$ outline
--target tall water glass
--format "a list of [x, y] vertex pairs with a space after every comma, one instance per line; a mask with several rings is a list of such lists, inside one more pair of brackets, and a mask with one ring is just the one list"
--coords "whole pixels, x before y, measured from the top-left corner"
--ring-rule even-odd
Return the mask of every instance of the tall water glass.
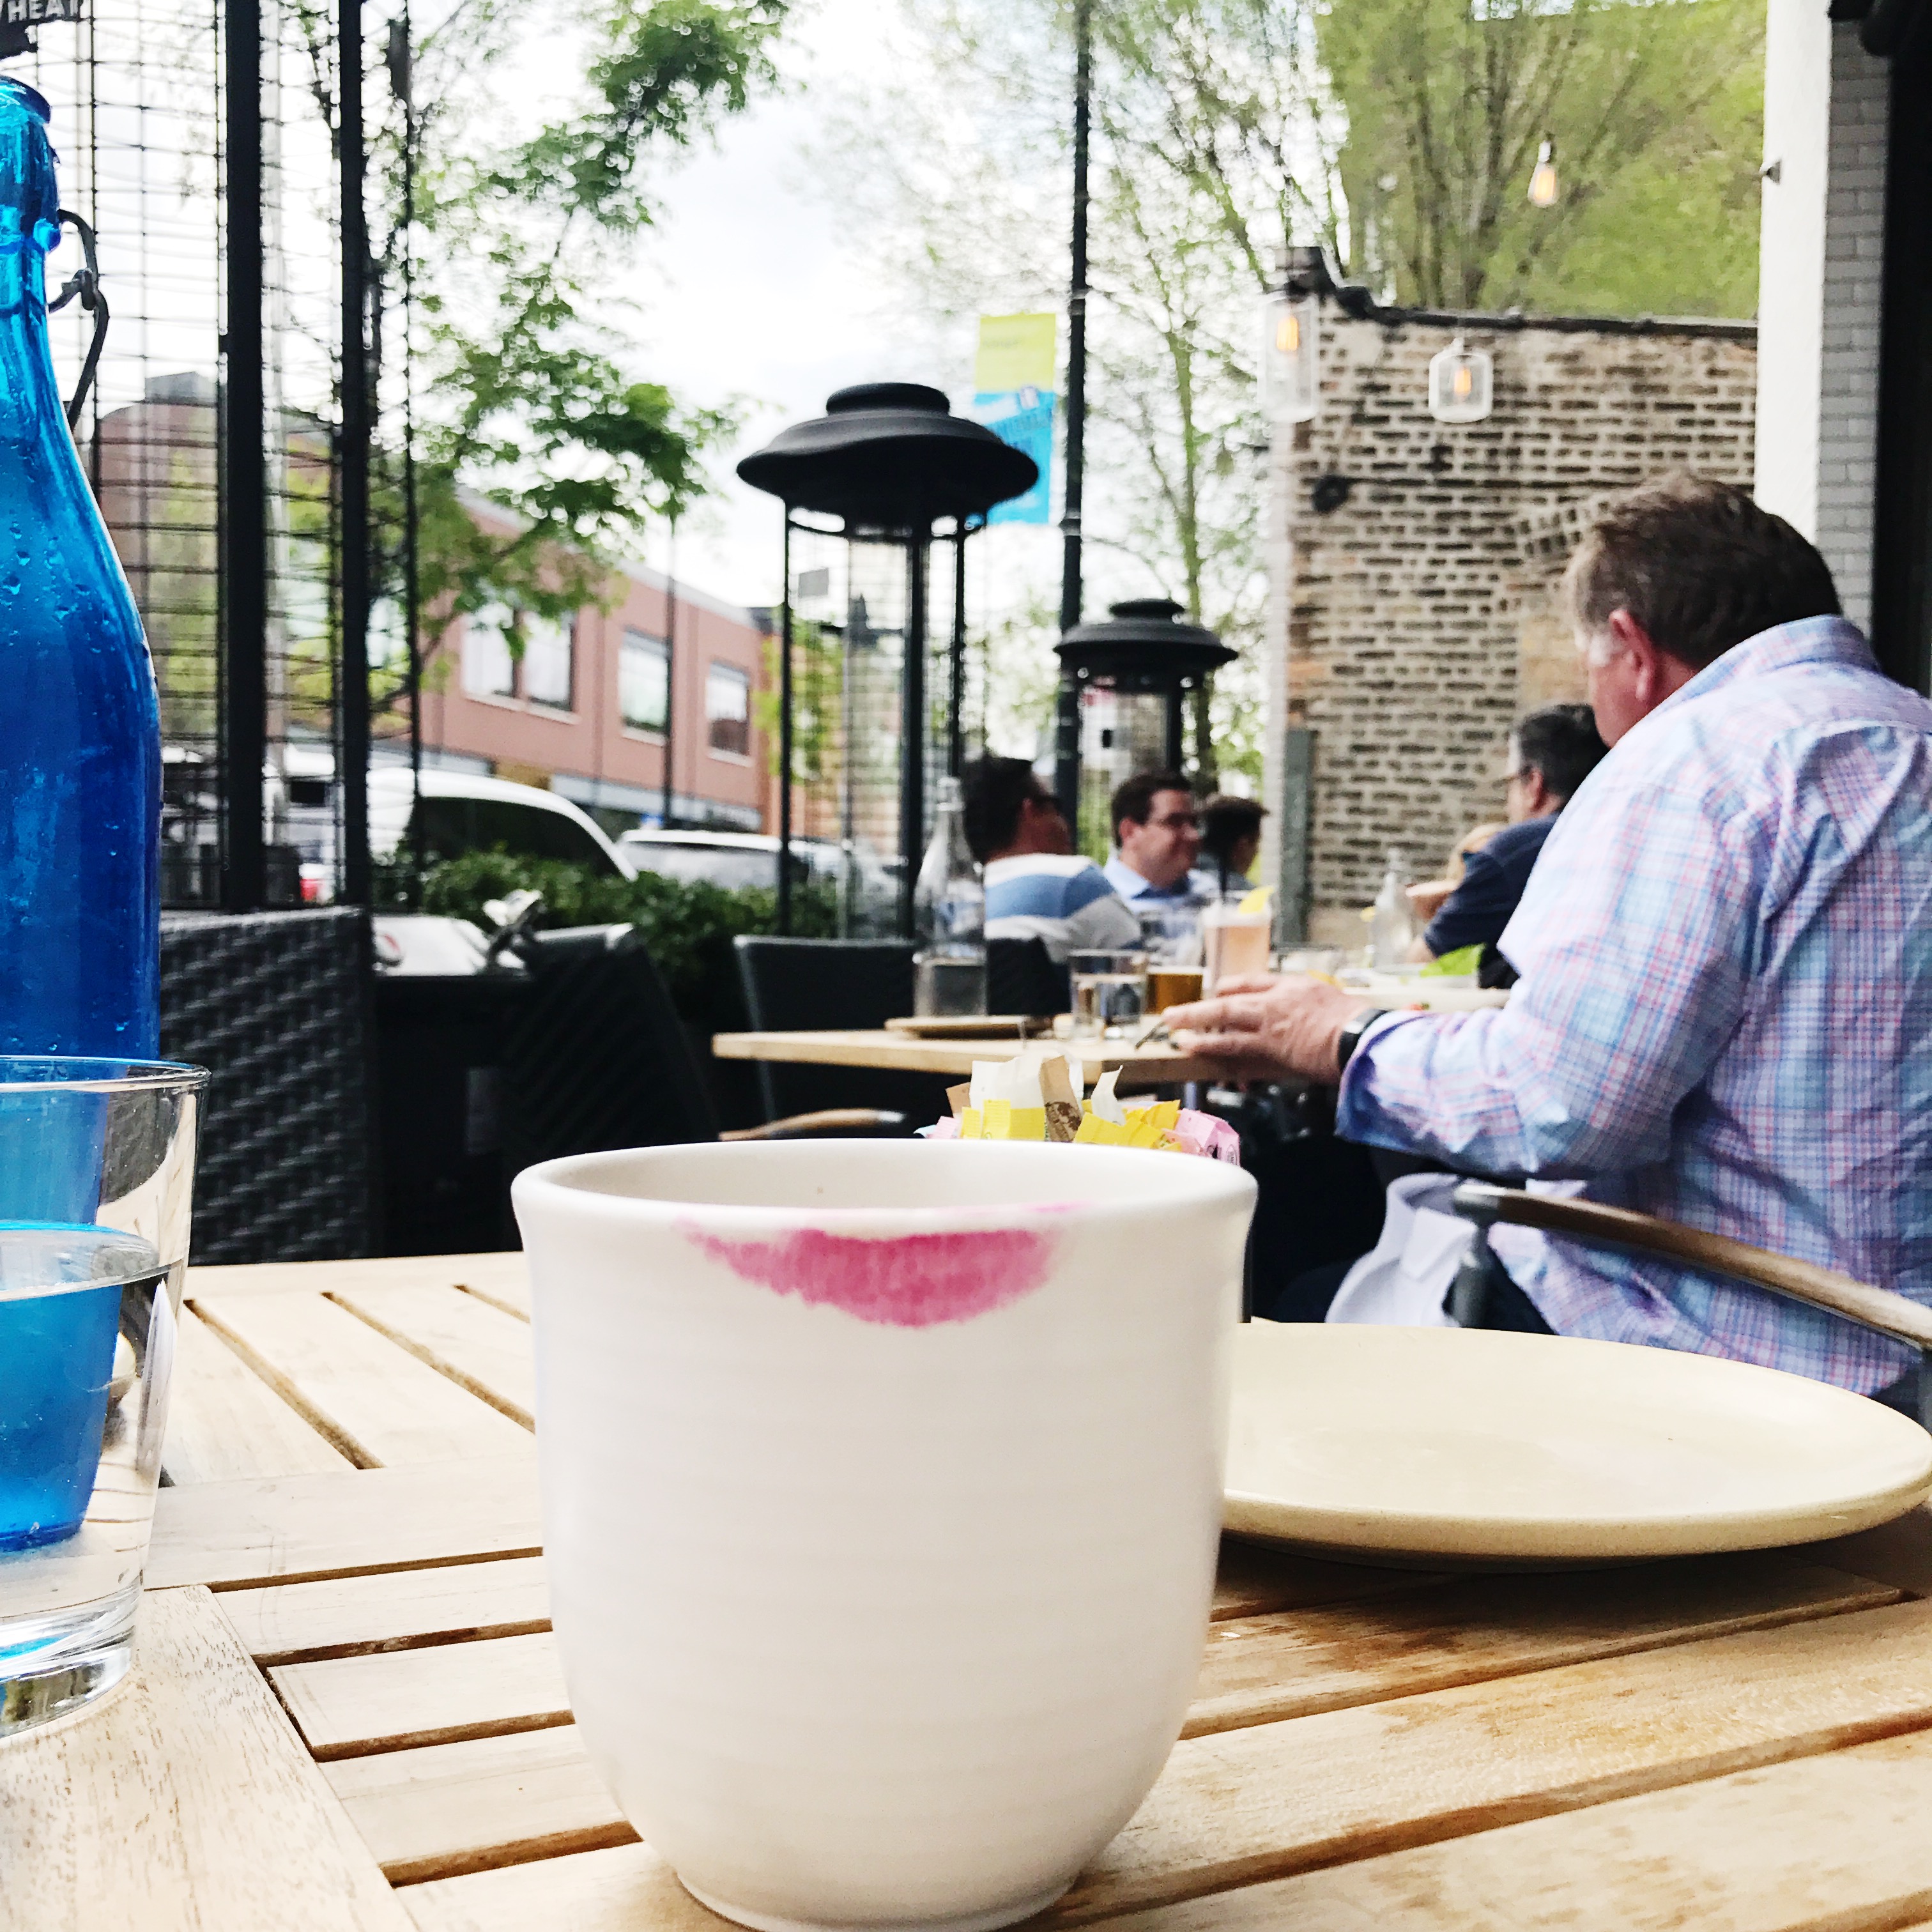
[[68, 1712], [112, 1688], [127, 1673], [154, 1506], [178, 1306], [188, 1252], [196, 1123], [206, 1072], [178, 1064], [75, 1058], [0, 1056], [0, 1737]]

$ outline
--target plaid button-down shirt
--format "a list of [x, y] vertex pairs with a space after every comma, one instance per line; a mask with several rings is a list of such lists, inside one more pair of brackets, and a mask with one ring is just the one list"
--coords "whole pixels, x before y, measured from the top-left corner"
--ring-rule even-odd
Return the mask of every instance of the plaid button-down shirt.
[[[1435, 1155], [1456, 1166], [1582, 1184], [1564, 1190], [1736, 1237], [1932, 1304], [1932, 705], [1880, 674], [1863, 637], [1843, 620], [1818, 618], [1771, 629], [1728, 651], [1630, 731], [1578, 790], [1550, 837], [1501, 946], [1522, 976], [1508, 1008], [1463, 1016], [1393, 1016], [1364, 1037], [1343, 1082], [1338, 1122], [1349, 1138]], [[1913, 1353], [1837, 1318], [1696, 1271], [1513, 1228], [1496, 1231], [1496, 1252], [1557, 1332], [1724, 1354], [1872, 1392], [1904, 1374]]]

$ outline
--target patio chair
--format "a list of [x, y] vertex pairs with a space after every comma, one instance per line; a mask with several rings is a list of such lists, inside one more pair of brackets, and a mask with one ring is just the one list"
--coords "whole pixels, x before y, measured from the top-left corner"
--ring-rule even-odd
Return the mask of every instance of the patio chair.
[[[754, 1031], [873, 1030], [913, 1011], [913, 942], [898, 940], [849, 940], [740, 934], [734, 941], [746, 1009]], [[768, 1121], [814, 1111], [862, 1107], [899, 1113], [905, 1117], [907, 1132], [948, 1112], [945, 1077], [868, 1069], [762, 1062], [758, 1064], [760, 1090]]]
[[1898, 1293], [1725, 1237], [1628, 1210], [1577, 1199], [1517, 1192], [1471, 1181], [1457, 1187], [1452, 1199], [1456, 1211], [1476, 1225], [1470, 1252], [1449, 1292], [1449, 1312], [1465, 1326], [1479, 1322], [1492, 1275], [1501, 1265], [1490, 1246], [1489, 1230], [1498, 1222], [1526, 1226], [1571, 1238], [1660, 1256], [1826, 1311], [1916, 1348], [1921, 1354], [1918, 1396], [1918, 1420], [1932, 1430], [1932, 1310]]
[[517, 949], [535, 983], [505, 1041], [502, 1087], [503, 1132], [508, 1172], [566, 1154], [694, 1142], [783, 1138], [809, 1135], [898, 1133], [904, 1124], [898, 1114], [858, 1107], [800, 1114], [749, 1129], [720, 1133], [709, 1089], [662, 975], [635, 928], [621, 924], [532, 934]]

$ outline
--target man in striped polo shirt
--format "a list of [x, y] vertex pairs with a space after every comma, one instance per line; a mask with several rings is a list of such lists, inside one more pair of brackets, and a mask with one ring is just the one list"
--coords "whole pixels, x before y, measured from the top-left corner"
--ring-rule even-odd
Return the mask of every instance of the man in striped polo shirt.
[[1072, 854], [1070, 830], [1056, 800], [1025, 760], [988, 757], [968, 766], [964, 776], [964, 818], [968, 843], [985, 868], [987, 938], [992, 939], [1040, 938], [1054, 962], [1064, 963], [1070, 950], [1132, 947], [1140, 944], [1140, 923], [1092, 860]]

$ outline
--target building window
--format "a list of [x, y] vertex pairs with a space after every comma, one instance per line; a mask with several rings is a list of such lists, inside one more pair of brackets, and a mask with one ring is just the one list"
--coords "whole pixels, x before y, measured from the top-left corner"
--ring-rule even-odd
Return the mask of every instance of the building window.
[[470, 614], [466, 620], [462, 650], [462, 688], [466, 696], [508, 698], [514, 696], [516, 665], [510, 644], [511, 615], [502, 607], [490, 607]]
[[521, 614], [520, 624], [524, 644], [522, 667], [524, 694], [530, 703], [562, 710], [570, 710], [573, 700], [574, 617], [567, 617], [560, 621], [544, 619], [526, 612]]
[[750, 754], [750, 679], [748, 673], [738, 667], [715, 662], [710, 666], [706, 685], [706, 709], [708, 743], [712, 752], [748, 759]]
[[665, 640], [635, 630], [626, 629], [620, 646], [620, 692], [621, 716], [626, 727], [662, 734], [668, 729], [670, 675], [668, 652]]

